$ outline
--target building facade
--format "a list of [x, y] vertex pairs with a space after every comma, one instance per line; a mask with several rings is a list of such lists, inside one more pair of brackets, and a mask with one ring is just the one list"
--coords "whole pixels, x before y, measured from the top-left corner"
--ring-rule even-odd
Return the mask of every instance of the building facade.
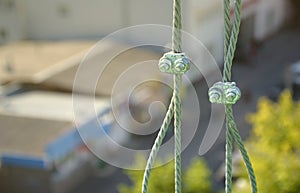
[[[0, 44], [21, 39], [54, 40], [81, 38], [99, 38], [117, 30], [126, 27], [143, 24], [157, 24], [170, 25], [172, 21], [172, 1], [148, 0], [139, 1], [127, 0], [121, 0], [101, 1], [91, 0], [87, 2], [79, 0], [54, 1], [42, 0], [38, 1], [34, 0], [20, 1], [22, 0], [0, 0]], [[211, 52], [219, 63], [222, 59], [222, 40], [223, 36], [222, 1], [218, 0], [191, 0], [183, 2], [183, 14], [184, 30], [190, 33], [200, 40]], [[243, 19], [241, 31], [241, 41], [246, 42], [250, 40], [259, 41], [263, 40], [279, 29], [285, 22], [288, 16], [289, 10], [288, 1], [282, 0], [243, 0]]]

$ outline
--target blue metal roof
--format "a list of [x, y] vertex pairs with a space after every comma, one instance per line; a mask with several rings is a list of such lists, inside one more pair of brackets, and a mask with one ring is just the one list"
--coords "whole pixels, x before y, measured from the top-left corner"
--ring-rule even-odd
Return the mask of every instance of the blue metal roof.
[[[3, 165], [11, 165], [25, 167], [41, 169], [46, 169], [51, 161], [56, 161], [64, 157], [72, 151], [79, 145], [83, 142], [81, 136], [85, 139], [98, 139], [106, 133], [108, 134], [111, 128], [111, 124], [108, 124], [100, 127], [97, 118], [93, 118], [78, 128], [78, 130], [74, 129], [64, 134], [48, 144], [45, 148], [45, 157], [43, 158], [25, 155], [7, 154], [1, 155], [1, 161]], [[99, 114], [99, 118], [100, 117], [108, 112], [106, 111]], [[79, 133], [79, 129], [80, 130], [80, 136]]]
[[3, 165], [14, 166], [18, 166], [23, 167], [41, 169], [45, 169], [49, 168], [48, 162], [41, 158], [30, 156], [23, 155], [9, 154], [2, 154], [1, 159], [2, 166]]

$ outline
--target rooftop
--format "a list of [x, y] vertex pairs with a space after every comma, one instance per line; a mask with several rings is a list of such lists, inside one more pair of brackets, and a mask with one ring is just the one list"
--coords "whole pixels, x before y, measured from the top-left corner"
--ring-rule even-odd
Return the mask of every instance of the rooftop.
[[[54, 42], [25, 41], [0, 47], [0, 83], [13, 82], [17, 82], [25, 84], [36, 85], [57, 90], [62, 90], [72, 92], [74, 80], [78, 69], [87, 51], [93, 46], [95, 42], [86, 42], [82, 41], [74, 42], [70, 41]], [[91, 77], [99, 77], [95, 91], [96, 95], [106, 96], [110, 96], [114, 85], [122, 73], [129, 70], [130, 74], [126, 78], [127, 81], [132, 82], [136, 80], [136, 76], [141, 77], [151, 74], [158, 79], [161, 75], [157, 67], [157, 63], [162, 54], [149, 49], [144, 49], [139, 47], [130, 49], [124, 44], [111, 40], [101, 42], [92, 51], [94, 55], [86, 60], [85, 69], [81, 71], [81, 77], [85, 78], [77, 85], [76, 90], [78, 93], [89, 94], [91, 89], [89, 86], [93, 81]], [[147, 62], [147, 65], [143, 65], [143, 70], [141, 70], [141, 66], [136, 68], [130, 68], [142, 62]], [[98, 66], [106, 66], [102, 74]], [[110, 53], [119, 53], [109, 59]]]
[[[80, 75], [81, 81], [76, 83], [76, 92], [86, 94], [90, 94], [90, 91], [93, 91], [94, 87], [90, 87], [95, 83], [94, 78], [99, 78], [96, 82], [95, 94], [103, 96], [111, 96], [112, 90], [114, 85], [119, 78], [126, 73], [126, 82], [129, 84], [136, 81], [139, 77], [146, 77], [150, 75], [154, 78], [160, 78], [161, 74], [158, 69], [157, 66], [158, 61], [162, 54], [149, 49], [137, 48], [127, 49], [122, 43], [106, 41], [103, 44], [95, 46], [91, 57], [86, 58], [83, 62], [84, 65], [80, 66], [81, 60], [73, 63], [73, 65], [65, 65], [65, 67], [53, 69], [47, 69], [35, 76], [33, 80], [37, 80], [38, 84], [68, 91], [72, 91], [76, 73], [79, 67], [81, 67]], [[117, 55], [110, 57], [111, 53], [118, 53]], [[99, 69], [104, 66], [103, 72]], [[122, 93], [122, 90], [118, 90], [119, 93]], [[128, 90], [125, 86], [124, 90]]]
[[[34, 90], [30, 90], [28, 91], [22, 92], [10, 95], [1, 99], [0, 102], [0, 113], [21, 116], [51, 120], [63, 121], [74, 122], [74, 113], [73, 106], [72, 95], [68, 93], [64, 93], [48, 91]], [[105, 98], [96, 98], [94, 99], [90, 97], [84, 96], [77, 96], [82, 98], [82, 100], [93, 100], [95, 109], [98, 113], [109, 107], [109, 100]], [[86, 121], [88, 117], [86, 115], [81, 117]], [[85, 107], [84, 104], [81, 106]]]
[[43, 119], [37, 118], [32, 118], [19, 116], [15, 116], [3, 114], [0, 114], [0, 120], [1, 124], [0, 129], [0, 155], [4, 153], [17, 154], [40, 157], [44, 156], [46, 146], [51, 142], [60, 136], [74, 128], [71, 122], [66, 121], [50, 120]]
[[58, 65], [63, 61], [68, 60], [73, 57], [78, 57], [81, 59], [86, 51], [94, 44], [94, 42], [80, 41], [61, 41], [57, 42], [37, 41], [23, 41], [19, 42], [0, 47], [0, 83], [2, 82], [13, 81], [17, 79], [26, 79], [37, 73], [42, 71], [47, 68], [54, 65]]

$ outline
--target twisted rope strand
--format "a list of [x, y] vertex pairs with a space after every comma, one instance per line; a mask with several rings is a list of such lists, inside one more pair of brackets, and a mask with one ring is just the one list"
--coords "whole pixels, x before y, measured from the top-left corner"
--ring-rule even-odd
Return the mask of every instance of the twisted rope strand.
[[148, 191], [148, 187], [150, 175], [151, 170], [153, 166], [158, 153], [160, 147], [168, 129], [174, 113], [174, 99], [175, 97], [173, 96], [170, 103], [168, 110], [164, 119], [162, 125], [158, 134], [156, 138], [153, 146], [151, 150], [151, 152], [147, 161], [146, 168], [144, 172], [143, 180], [142, 185], [142, 193], [147, 193]]
[[227, 113], [229, 124], [228, 126], [232, 133], [236, 142], [241, 153], [249, 176], [252, 192], [253, 193], [257, 193], [257, 186], [255, 174], [249, 157], [245, 147], [242, 140], [241, 136], [239, 134], [236, 124], [234, 120], [233, 114], [232, 107], [231, 105], [228, 105], [226, 113]]
[[181, 193], [181, 101], [180, 92], [182, 81], [182, 76], [180, 75], [174, 75], [174, 96], [175, 100], [174, 105], [174, 124], [175, 146], [175, 193]]
[[[252, 193], [257, 193], [257, 187], [256, 180], [253, 168], [249, 157], [235, 123], [232, 109], [232, 105], [225, 105], [226, 121], [226, 170], [225, 168], [226, 176], [226, 188], [225, 186], [226, 193], [232, 193], [232, 134], [234, 137], [236, 142], [241, 153], [246, 166], [250, 181], [251, 185]], [[232, 30], [230, 28], [230, 0], [224, 0], [224, 62], [223, 81], [226, 82], [231, 80], [231, 69], [236, 47], [239, 31], [241, 20], [241, 10], [242, 4], [241, 0], [236, 0], [234, 8], [234, 22]], [[231, 31], [230, 40], [229, 35]]]
[[[231, 193], [232, 191], [232, 147], [233, 149], [232, 142], [233, 144], [232, 137], [232, 132], [229, 126], [229, 121], [227, 117], [226, 119], [226, 144], [225, 149], [226, 153], [225, 174], [226, 172], [225, 181], [225, 192], [227, 193]], [[230, 43], [231, 24], [230, 9], [230, 0], [224, 0], [224, 50], [224, 63], [227, 59], [227, 57], [228, 47]], [[225, 111], [227, 115], [228, 108], [229, 107], [225, 106]], [[224, 78], [225, 70], [225, 66], [224, 69], [223, 76]]]
[[257, 193], [257, 187], [255, 174], [249, 157], [245, 147], [243, 143], [242, 139], [237, 129], [235, 122], [232, 122], [231, 125], [231, 129], [232, 127], [234, 137], [240, 151], [242, 155], [248, 173], [251, 186], [252, 193]]
[[242, 4], [241, 0], [237, 0], [235, 1], [234, 14], [234, 22], [233, 27], [231, 32], [230, 41], [227, 52], [225, 52], [224, 70], [223, 73], [223, 80], [226, 82], [231, 80], [231, 69], [234, 56], [236, 48], [236, 45], [238, 37], [241, 20], [241, 10]]
[[225, 0], [223, 1], [224, 3], [224, 61], [226, 60], [226, 56], [227, 54], [228, 48], [230, 41], [231, 26], [230, 11], [230, 0]]
[[[175, 146], [175, 154], [174, 152], [175, 160], [175, 193], [181, 193], [181, 103], [180, 92], [182, 81], [182, 75], [178, 74], [174, 75], [174, 88], [173, 92], [175, 100], [174, 103], [174, 124]], [[178, 53], [182, 52], [182, 42], [181, 38], [182, 36], [181, 32], [182, 28], [181, 7], [181, 0], [174, 0], [173, 3], [173, 25], [172, 44], [172, 48], [173, 52]]]
[[[232, 142], [233, 144], [232, 135], [232, 130], [230, 126], [230, 119], [226, 118], [226, 162], [225, 171], [226, 175], [225, 180], [225, 192], [227, 193], [231, 193], [232, 191], [232, 151], [233, 147]], [[226, 114], [229, 113], [231, 107], [228, 104], [227, 106], [226, 104], [225, 109]]]
[[[151, 169], [152, 168], [163, 139], [170, 124], [170, 122], [174, 114], [174, 123], [175, 145], [175, 151], [174, 155], [175, 159], [175, 193], [181, 193], [181, 103], [180, 92], [182, 81], [182, 75], [176, 74], [174, 77], [174, 86], [172, 99], [168, 109], [167, 113], [157, 137], [151, 150], [147, 163], [143, 178], [142, 187], [142, 193], [148, 193], [148, 187]], [[181, 31], [182, 27], [181, 18], [181, 0], [174, 0], [173, 5], [173, 21], [172, 44], [172, 49], [174, 53], [180, 53], [182, 50]]]
[[181, 32], [182, 28], [181, 8], [181, 0], [174, 0], [173, 5], [173, 29], [172, 27], [173, 32], [172, 37], [172, 50], [176, 53], [180, 53], [182, 50], [182, 42], [181, 38], [182, 36]]

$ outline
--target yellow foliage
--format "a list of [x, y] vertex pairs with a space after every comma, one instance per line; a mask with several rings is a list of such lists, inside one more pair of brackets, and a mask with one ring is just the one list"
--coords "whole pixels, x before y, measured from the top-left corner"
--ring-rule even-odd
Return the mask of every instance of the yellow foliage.
[[[205, 163], [203, 159], [195, 158], [187, 169], [183, 171], [182, 180], [182, 193], [211, 193], [210, 172]], [[167, 164], [160, 167], [154, 168], [151, 173], [149, 183], [149, 188], [148, 186], [149, 193], [167, 193], [174, 192], [174, 162], [172, 161]], [[133, 184], [131, 187], [125, 184], [121, 184], [118, 188], [121, 193], [141, 193], [141, 188], [143, 176], [144, 171], [132, 170], [126, 170], [125, 172], [131, 180]], [[138, 159], [136, 164], [144, 164], [145, 160]]]
[[[253, 125], [253, 130], [252, 134], [247, 142], [247, 145], [249, 152], [257, 178], [259, 192], [264, 193], [274, 192], [275, 193], [300, 193], [300, 102], [293, 102], [290, 91], [284, 91], [281, 95], [277, 103], [272, 102], [266, 98], [260, 99], [258, 103], [258, 109], [256, 113], [250, 114], [247, 118], [249, 122]], [[248, 183], [240, 183], [243, 182], [243, 178], [246, 179], [246, 172], [243, 170], [241, 177], [237, 182], [234, 188], [238, 192], [248, 192], [250, 193]], [[248, 187], [244, 186], [247, 184]]]

